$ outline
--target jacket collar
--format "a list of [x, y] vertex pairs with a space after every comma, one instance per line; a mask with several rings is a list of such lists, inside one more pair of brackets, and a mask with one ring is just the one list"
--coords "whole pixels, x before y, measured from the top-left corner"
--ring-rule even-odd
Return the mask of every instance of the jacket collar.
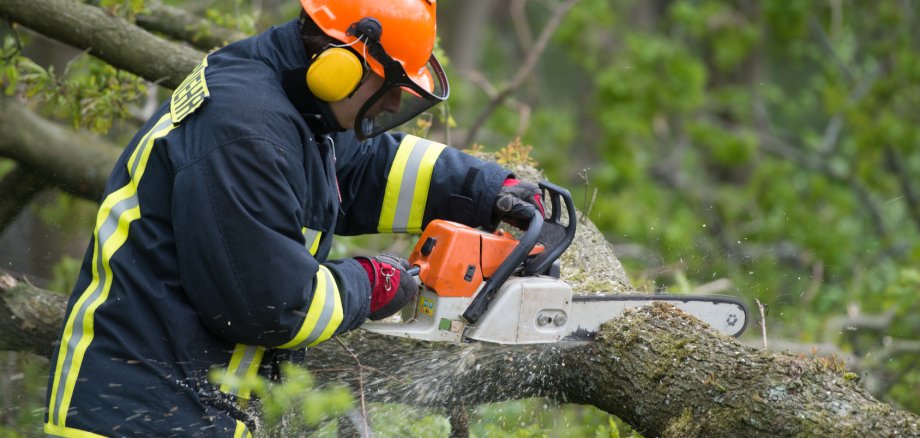
[[328, 104], [315, 97], [306, 85], [306, 72], [311, 62], [311, 58], [307, 54], [300, 37], [298, 20], [294, 19], [267, 31], [264, 38], [261, 38], [258, 44], [258, 50], [265, 61], [280, 73], [284, 90], [289, 100], [301, 115], [316, 136], [344, 130], [338, 124]]

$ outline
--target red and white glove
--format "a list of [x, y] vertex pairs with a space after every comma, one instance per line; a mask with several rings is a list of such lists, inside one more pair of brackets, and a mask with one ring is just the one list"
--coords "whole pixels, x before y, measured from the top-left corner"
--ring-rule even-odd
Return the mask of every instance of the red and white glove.
[[507, 178], [496, 196], [493, 211], [494, 224], [501, 220], [519, 229], [526, 230], [530, 220], [537, 211], [545, 217], [545, 211], [542, 199], [542, 191], [536, 184], [511, 178]]
[[415, 279], [405, 271], [410, 267], [407, 261], [391, 254], [384, 254], [374, 258], [362, 257], [355, 258], [367, 272], [372, 291], [369, 319], [374, 320], [382, 319], [395, 314], [412, 300], [417, 295], [419, 288]]

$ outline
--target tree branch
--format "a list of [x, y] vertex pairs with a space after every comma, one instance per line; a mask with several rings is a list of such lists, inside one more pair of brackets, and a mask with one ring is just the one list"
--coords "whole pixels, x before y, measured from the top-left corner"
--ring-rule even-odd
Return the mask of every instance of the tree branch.
[[0, 139], [0, 156], [11, 158], [26, 166], [55, 185], [72, 194], [94, 201], [98, 201], [103, 191], [108, 175], [120, 153], [120, 148], [95, 135], [74, 131], [46, 120], [29, 110], [25, 106], [11, 98], [0, 97], [0, 132], [4, 132]]
[[[471, 405], [530, 397], [546, 397], [559, 402], [590, 404], [621, 418], [646, 436], [714, 437], [749, 436], [920, 436], [920, 418], [879, 402], [842, 376], [842, 370], [829, 368], [816, 359], [755, 350], [720, 335], [670, 306], [657, 305], [632, 311], [605, 324], [595, 342], [576, 345], [499, 346], [483, 343], [454, 345], [397, 340], [358, 331], [346, 336], [344, 341], [363, 361], [387, 369], [399, 379], [365, 378], [368, 400], [440, 407]], [[306, 360], [309, 368], [354, 361], [340, 348], [326, 343], [312, 349]], [[331, 381], [356, 385], [357, 371], [345, 369], [336, 375], [322, 374]]]
[[[514, 98], [508, 97], [507, 102], [517, 110], [519, 115], [518, 120], [519, 120], [516, 132], [516, 136], [521, 137], [525, 134], [530, 124], [531, 108], [527, 105]], [[490, 99], [494, 99], [498, 94], [497, 90], [487, 79], [484, 75], [477, 71], [471, 71], [466, 74], [467, 79], [475, 85], [478, 85]]]
[[28, 27], [44, 35], [90, 53], [117, 68], [129, 71], [147, 79], [174, 89], [201, 60], [205, 54], [186, 46], [166, 41], [120, 18], [107, 15], [102, 9], [70, 0], [2, 0], [0, 4], [0, 16]]
[[908, 170], [904, 164], [904, 160], [900, 153], [892, 146], [887, 146], [885, 149], [886, 160], [889, 166], [892, 170], [901, 188], [907, 207], [908, 214], [913, 221], [916, 228], [920, 231], [920, 195], [912, 183], [913, 179]]
[[832, 180], [849, 186], [860, 201], [863, 208], [869, 216], [874, 231], [882, 240], [889, 241], [890, 233], [884, 222], [883, 215], [876, 201], [868, 189], [854, 177], [848, 174], [844, 175], [837, 172], [824, 161], [819, 158], [806, 155], [797, 149], [786, 144], [780, 139], [770, 136], [765, 136], [766, 141], [762, 143], [764, 150], [771, 154], [794, 162], [800, 166], [821, 174]]
[[46, 179], [37, 173], [21, 165], [18, 165], [6, 175], [0, 183], [0, 191], [3, 195], [0, 199], [0, 234], [16, 218], [21, 210], [26, 207], [33, 197], [43, 190], [46, 186]]
[[533, 45], [533, 35], [526, 17], [525, 8], [528, 0], [512, 0], [509, 5], [509, 9], [514, 30], [520, 47], [526, 53], [530, 51]]
[[512, 79], [504, 88], [499, 91], [477, 118], [468, 132], [464, 143], [467, 147], [471, 147], [480, 129], [495, 110], [515, 91], [520, 87], [523, 82], [531, 73], [545, 50], [550, 39], [566, 14], [579, 0], [567, 0], [558, 7], [547, 23], [521, 67]]
[[[357, 391], [362, 380], [367, 401], [398, 402], [434, 407], [470, 405], [532, 397], [546, 397], [559, 402], [590, 404], [619, 417], [647, 436], [920, 436], [920, 417], [880, 403], [845, 377], [839, 363], [760, 351], [741, 345], [666, 304], [631, 310], [604, 325], [594, 342], [515, 346], [475, 343], [452, 344], [414, 341], [355, 331], [338, 338], [349, 348], [345, 349], [330, 341], [311, 349], [305, 364], [321, 383], [346, 383]], [[0, 279], [0, 349], [23, 349], [47, 356], [53, 347], [64, 315], [65, 296], [41, 290], [7, 275]], [[375, 367], [352, 367], [356, 356]]]
[[0, 338], [0, 350], [13, 350], [28, 351], [49, 358], [58, 338], [58, 333], [62, 325], [67, 301], [67, 296], [34, 287], [30, 284], [0, 270], [0, 333], [5, 333]]
[[207, 51], [247, 37], [246, 33], [217, 26], [213, 22], [199, 17], [183, 9], [167, 5], [158, 0], [146, 0], [145, 5], [150, 13], [138, 15], [136, 22], [139, 26], [151, 32], [158, 32], [175, 39], [187, 42], [200, 50]]

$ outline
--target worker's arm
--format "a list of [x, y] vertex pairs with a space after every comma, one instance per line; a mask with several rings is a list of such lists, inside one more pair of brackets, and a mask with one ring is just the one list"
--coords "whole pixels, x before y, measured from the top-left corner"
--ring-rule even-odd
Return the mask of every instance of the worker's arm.
[[494, 227], [493, 207], [500, 188], [511, 173], [497, 164], [483, 161], [448, 146], [412, 136], [382, 134], [354, 147], [353, 133], [340, 133], [335, 140], [340, 144], [337, 171], [342, 193], [344, 215], [340, 216], [336, 234], [363, 234], [381, 232], [420, 232], [432, 219], [446, 219], [474, 226]]
[[307, 193], [303, 157], [261, 140], [246, 140], [216, 148], [187, 167], [177, 170], [173, 191], [173, 216], [182, 287], [201, 320], [212, 332], [230, 342], [284, 348], [308, 346], [360, 325], [368, 316], [371, 291], [366, 270], [354, 259], [318, 263], [305, 246], [301, 221]]

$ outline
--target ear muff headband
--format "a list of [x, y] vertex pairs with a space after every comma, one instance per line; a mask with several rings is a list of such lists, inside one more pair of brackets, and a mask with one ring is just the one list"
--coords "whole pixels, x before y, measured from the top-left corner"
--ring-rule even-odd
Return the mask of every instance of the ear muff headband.
[[306, 78], [308, 87], [313, 94], [320, 99], [327, 102], [334, 102], [342, 100], [353, 93], [361, 81], [364, 75], [364, 67], [357, 55], [344, 47], [332, 47], [325, 50], [314, 59], [307, 71]]

